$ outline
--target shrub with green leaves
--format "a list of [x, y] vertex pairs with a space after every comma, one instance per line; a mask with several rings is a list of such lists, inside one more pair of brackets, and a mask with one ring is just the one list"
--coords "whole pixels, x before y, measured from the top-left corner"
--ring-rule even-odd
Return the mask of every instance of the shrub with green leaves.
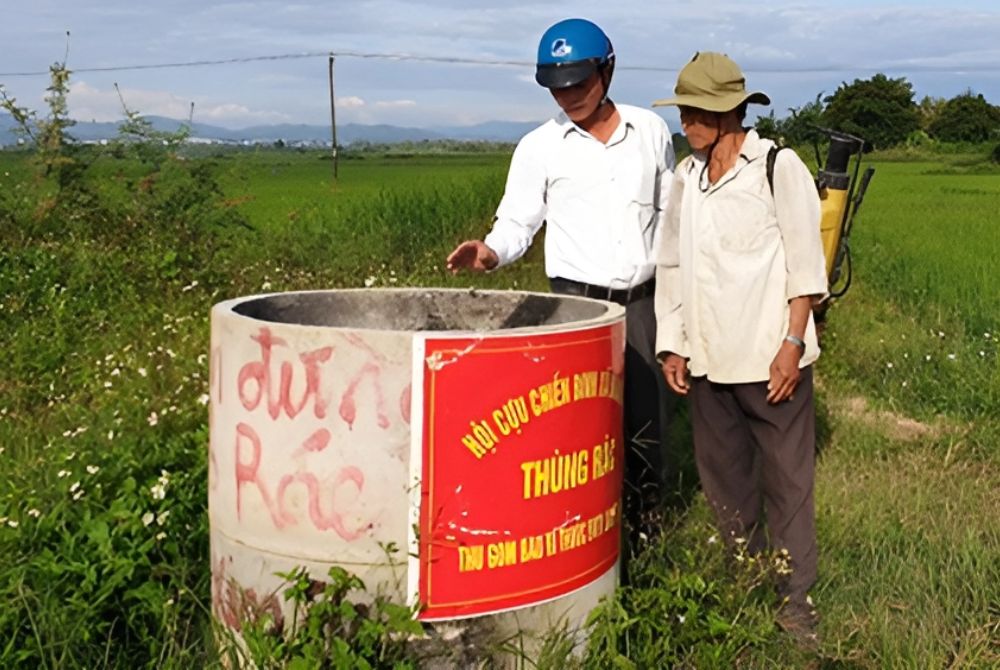
[[[240, 630], [240, 639], [224, 634], [224, 654], [236, 662], [249, 663], [262, 670], [274, 669], [303, 670], [314, 668], [330, 668], [340, 670], [370, 670], [374, 668], [413, 669], [417, 662], [408, 656], [407, 637], [423, 635], [423, 626], [414, 619], [414, 609], [392, 602], [383, 595], [365, 596], [365, 583], [339, 566], [328, 572], [328, 581], [314, 580], [302, 569], [281, 575], [287, 582], [283, 597], [292, 604], [295, 614], [292, 621], [278, 623], [270, 612], [245, 623]], [[368, 603], [357, 602], [366, 598]]]

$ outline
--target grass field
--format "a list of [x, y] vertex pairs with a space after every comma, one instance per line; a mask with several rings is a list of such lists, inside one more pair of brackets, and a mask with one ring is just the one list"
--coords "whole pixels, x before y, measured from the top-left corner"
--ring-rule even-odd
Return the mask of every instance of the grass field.
[[[444, 256], [457, 240], [486, 233], [502, 187], [508, 155], [369, 157], [341, 162], [339, 183], [330, 183], [331, 163], [312, 153], [267, 152], [165, 162], [151, 179], [99, 157], [88, 189], [60, 191], [34, 178], [22, 155], [0, 154], [0, 557], [0, 668], [209, 667], [220, 664], [210, 630], [205, 467], [208, 313], [215, 301], [262, 291], [403, 285], [545, 289], [539, 248], [514, 267], [483, 277], [451, 277], [442, 270]], [[1000, 173], [976, 157], [959, 155], [924, 161], [880, 162], [854, 237], [855, 280], [851, 291], [832, 308], [818, 373], [821, 443], [817, 495], [821, 558], [816, 594], [823, 640], [818, 657], [794, 650], [775, 628], [765, 566], [751, 565], [733, 575], [700, 496], [672, 514], [664, 541], [645, 552], [643, 575], [598, 615], [586, 667], [661, 667], [665, 659], [682, 668], [1000, 668], [1000, 275], [992, 267], [1000, 249], [996, 219]], [[674, 426], [685, 492], [693, 481], [683, 415]], [[538, 667], [573, 667], [554, 643]]]

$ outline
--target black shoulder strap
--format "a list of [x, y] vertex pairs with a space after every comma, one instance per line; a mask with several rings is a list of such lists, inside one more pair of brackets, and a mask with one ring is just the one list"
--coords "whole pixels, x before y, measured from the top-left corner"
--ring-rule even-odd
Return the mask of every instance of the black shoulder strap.
[[776, 158], [779, 151], [786, 148], [786, 147], [775, 144], [769, 149], [766, 160], [766, 174], [771, 194], [774, 195], [774, 171]]

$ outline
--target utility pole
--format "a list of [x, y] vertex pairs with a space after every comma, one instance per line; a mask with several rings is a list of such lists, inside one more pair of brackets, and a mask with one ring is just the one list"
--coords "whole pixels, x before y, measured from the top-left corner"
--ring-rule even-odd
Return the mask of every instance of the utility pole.
[[338, 179], [338, 156], [337, 139], [335, 115], [334, 72], [334, 63], [335, 59], [333, 55], [329, 55], [328, 64], [331, 120], [332, 146], [333, 176], [335, 181]]

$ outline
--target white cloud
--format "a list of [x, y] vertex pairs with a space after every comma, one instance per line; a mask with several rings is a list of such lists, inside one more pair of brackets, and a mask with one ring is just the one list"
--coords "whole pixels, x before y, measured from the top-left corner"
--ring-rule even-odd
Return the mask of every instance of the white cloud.
[[290, 121], [291, 119], [288, 114], [271, 111], [261, 111], [253, 110], [243, 105], [231, 103], [213, 105], [209, 104], [200, 108], [196, 105], [195, 110], [195, 120], [225, 125], [251, 123], [278, 123]]
[[348, 96], [336, 99], [336, 104], [340, 107], [349, 109], [352, 108], [357, 108], [364, 107], [366, 104], [365, 100], [357, 96]]
[[121, 100], [116, 91], [92, 86], [83, 80], [71, 84], [68, 99], [71, 116], [76, 119], [86, 121], [112, 122], [122, 120], [125, 115], [121, 99], [129, 109], [145, 116], [162, 116], [175, 119], [186, 120], [192, 113], [191, 106], [194, 102], [193, 121], [233, 126], [261, 123], [278, 123], [292, 120], [288, 114], [267, 110], [255, 110], [245, 105], [231, 102], [218, 102], [200, 96], [193, 100], [186, 100], [172, 92], [120, 87]]
[[386, 109], [414, 107], [418, 104], [414, 100], [403, 99], [397, 100], [379, 101], [374, 104], [375, 108]]

